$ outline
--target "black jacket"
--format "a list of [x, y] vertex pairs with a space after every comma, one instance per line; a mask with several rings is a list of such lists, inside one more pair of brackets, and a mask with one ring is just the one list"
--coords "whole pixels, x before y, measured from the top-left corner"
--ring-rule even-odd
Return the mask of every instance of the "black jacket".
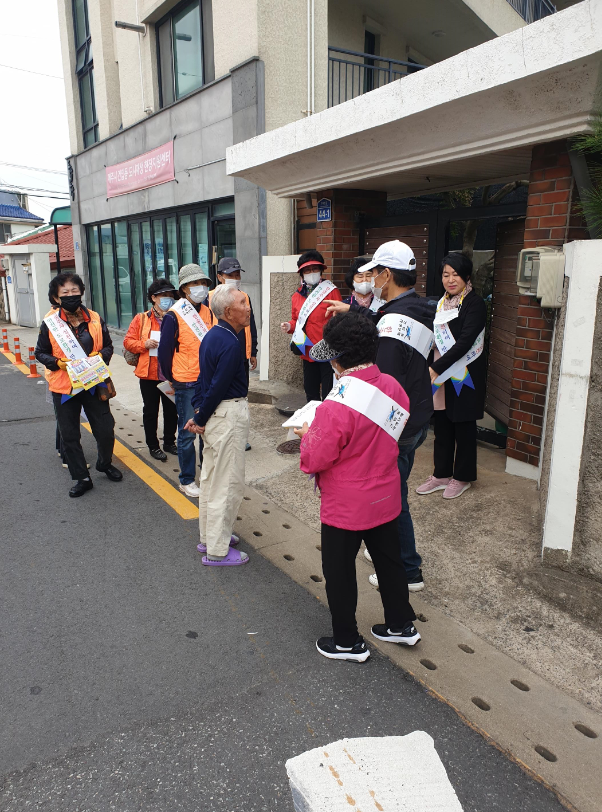
[[[52, 371], [58, 370], [58, 359], [53, 357], [48, 325], [43, 321], [40, 327], [35, 353], [35, 358], [48, 369]], [[86, 321], [81, 322], [75, 330], [64, 319], [74, 334], [87, 356], [93, 351], [93, 340]], [[102, 330], [103, 346], [100, 352], [104, 362], [108, 365], [112, 357], [114, 349], [109, 332], [104, 320], [100, 317]], [[82, 305], [81, 310], [88, 317], [88, 309]]]
[[[448, 323], [450, 330], [456, 341], [455, 345], [443, 356], [432, 363], [432, 367], [439, 375], [445, 371], [468, 351], [486, 324], [486, 305], [482, 298], [472, 290], [464, 299], [458, 317]], [[467, 367], [475, 388], [463, 385], [459, 395], [455, 391], [451, 379], [445, 382], [445, 396], [446, 412], [451, 422], [462, 422], [483, 419], [486, 387], [487, 363], [485, 351]]]
[[[410, 416], [400, 439], [407, 439], [417, 434], [423, 426], [429, 422], [433, 412], [433, 399], [428, 362], [421, 354], [408, 345], [394, 338], [383, 337], [379, 338], [376, 362], [381, 372], [391, 375], [400, 383], [410, 400]], [[387, 302], [374, 314], [367, 308], [362, 308], [355, 304], [351, 304], [351, 309], [372, 317], [376, 324], [385, 315], [390, 313], [407, 316], [423, 324], [431, 330], [438, 300], [423, 298], [413, 291], [400, 298]]]

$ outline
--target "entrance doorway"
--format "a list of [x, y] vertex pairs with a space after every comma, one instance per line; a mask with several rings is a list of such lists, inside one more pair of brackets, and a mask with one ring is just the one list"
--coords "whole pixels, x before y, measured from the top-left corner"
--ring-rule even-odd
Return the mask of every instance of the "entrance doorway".
[[224, 257], [236, 257], [236, 251], [235, 220], [233, 219], [222, 219], [213, 221], [213, 244], [212, 269], [215, 276], [219, 261]]
[[31, 264], [28, 259], [28, 255], [15, 255], [13, 258], [13, 264], [15, 276], [17, 297], [17, 309], [18, 325], [26, 327], [36, 327], [35, 304], [33, 285], [33, 278]]

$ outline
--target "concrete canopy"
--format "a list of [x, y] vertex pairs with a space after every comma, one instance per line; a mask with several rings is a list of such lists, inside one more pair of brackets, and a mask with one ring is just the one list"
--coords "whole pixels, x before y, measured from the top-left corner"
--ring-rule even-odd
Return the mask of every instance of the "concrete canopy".
[[230, 147], [227, 151], [227, 172], [263, 187], [281, 197], [298, 197], [311, 190], [347, 187], [386, 191], [393, 198], [528, 177], [532, 145], [581, 133], [602, 103], [602, 3], [597, 0], [585, 0], [577, 5], [474, 48], [345, 103]]

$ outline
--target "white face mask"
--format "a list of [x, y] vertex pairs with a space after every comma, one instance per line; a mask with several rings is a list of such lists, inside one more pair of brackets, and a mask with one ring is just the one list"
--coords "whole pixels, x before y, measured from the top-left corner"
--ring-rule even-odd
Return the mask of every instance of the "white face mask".
[[188, 295], [189, 297], [194, 303], [201, 303], [207, 298], [208, 294], [208, 286], [202, 285], [190, 287]]
[[365, 295], [369, 293], [372, 289], [372, 284], [370, 279], [369, 281], [359, 282], [353, 282], [354, 290], [361, 295]]
[[331, 362], [331, 366], [335, 380], [339, 380], [341, 378], [342, 374], [337, 371], [332, 363]]
[[240, 289], [241, 280], [230, 279], [226, 279], [223, 284], [228, 287], [234, 288], [236, 289]]
[[383, 293], [384, 285], [381, 287], [375, 287], [375, 279], [378, 277], [373, 277], [370, 281], [371, 289], [375, 297], [379, 299], [383, 299]]
[[320, 282], [321, 276], [321, 272], [310, 272], [303, 275], [304, 280], [306, 284], [311, 286], [316, 285]]

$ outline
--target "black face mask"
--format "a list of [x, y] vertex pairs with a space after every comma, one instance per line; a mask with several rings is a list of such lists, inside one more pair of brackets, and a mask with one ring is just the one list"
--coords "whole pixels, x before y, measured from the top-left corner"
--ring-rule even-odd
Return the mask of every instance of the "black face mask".
[[65, 310], [70, 313], [74, 313], [81, 306], [82, 300], [82, 295], [71, 295], [69, 296], [64, 296], [60, 297], [61, 307]]

